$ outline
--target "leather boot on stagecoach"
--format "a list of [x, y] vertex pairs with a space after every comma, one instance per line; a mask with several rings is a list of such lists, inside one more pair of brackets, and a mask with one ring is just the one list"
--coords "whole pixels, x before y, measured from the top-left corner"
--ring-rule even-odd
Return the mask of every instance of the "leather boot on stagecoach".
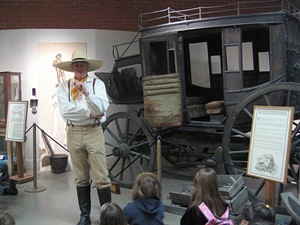
[[89, 186], [79, 187], [77, 187], [77, 190], [78, 202], [81, 213], [80, 216], [80, 220], [77, 225], [91, 225], [91, 221], [90, 217], [91, 207], [90, 188], [90, 184]]

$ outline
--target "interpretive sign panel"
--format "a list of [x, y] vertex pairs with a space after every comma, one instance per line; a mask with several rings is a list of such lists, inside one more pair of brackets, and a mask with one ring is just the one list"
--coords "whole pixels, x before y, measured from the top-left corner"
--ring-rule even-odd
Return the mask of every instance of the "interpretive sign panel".
[[28, 102], [26, 101], [10, 101], [8, 105], [8, 110], [6, 126], [6, 141], [24, 142], [26, 125], [27, 115], [27, 110]]
[[252, 124], [251, 135], [248, 158], [247, 171], [248, 175], [266, 179], [283, 183], [285, 183], [287, 178], [287, 173], [290, 150], [292, 126], [294, 111], [293, 107], [260, 106], [259, 106], [254, 106], [254, 110]]

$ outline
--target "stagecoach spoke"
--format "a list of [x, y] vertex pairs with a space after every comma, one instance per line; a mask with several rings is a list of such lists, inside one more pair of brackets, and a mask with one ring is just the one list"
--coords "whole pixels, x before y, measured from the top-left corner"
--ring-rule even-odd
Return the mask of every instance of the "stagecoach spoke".
[[269, 98], [265, 93], [263, 96], [265, 100], [267, 106], [271, 106], [272, 105]]
[[243, 149], [245, 150], [238, 150], [230, 151], [230, 154], [237, 154], [241, 153], [248, 154], [249, 149], [248, 151], [248, 149]]
[[126, 166], [125, 167], [126, 163], [126, 158], [122, 158], [121, 168], [120, 169], [120, 173], [116, 175], [120, 176], [120, 181], [122, 181], [123, 180], [124, 170]]
[[127, 119], [126, 124], [126, 134], [125, 138], [126, 136], [125, 142], [128, 143], [129, 141], [130, 126], [131, 124], [130, 125], [130, 121], [131, 120]]
[[120, 126], [118, 119], [115, 120], [115, 124], [117, 131], [117, 132], [119, 136], [119, 138], [121, 141], [121, 143], [123, 139], [124, 140], [122, 132]]
[[[132, 159], [132, 162], [138, 167], [139, 171], [140, 172], [144, 172], [144, 170], [141, 166], [141, 164], [137, 163], [136, 159], [131, 156], [128, 158]], [[134, 177], [134, 176], [133, 175], [133, 177]]]
[[133, 135], [128, 142], [129, 146], [130, 145], [132, 144], [134, 140], [137, 140], [135, 139], [139, 136], [137, 135], [143, 133], [141, 132], [141, 128], [137, 128], [135, 132], [134, 131]]
[[122, 158], [120, 157], [118, 158], [117, 158], [113, 164], [111, 166], [109, 170], [111, 172], [115, 167], [120, 160]]
[[109, 133], [112, 138], [119, 144], [121, 143], [120, 139], [108, 128], [104, 129]]
[[249, 117], [250, 118], [252, 119], [253, 118], [253, 114], [246, 108], [243, 108], [243, 110]]
[[233, 133], [238, 134], [246, 138], [250, 139], [250, 134], [246, 133], [243, 132], [234, 128], [232, 130]]
[[288, 91], [287, 99], [287, 103], [286, 106], [290, 106], [291, 104], [291, 100], [292, 92], [290, 91]]
[[293, 122], [294, 126], [295, 126], [297, 127], [293, 128], [292, 135], [292, 139], [296, 137], [296, 136], [299, 132], [300, 127], [300, 123], [296, 124], [297, 123]]
[[143, 141], [145, 142], [141, 142], [133, 145], [130, 145], [130, 149], [138, 148], [139, 147], [146, 146], [146, 148], [149, 144], [148, 141]]
[[130, 155], [127, 159], [128, 161], [128, 165], [130, 165], [129, 168], [129, 175], [131, 176], [129, 176], [131, 180], [134, 180], [135, 176], [134, 175], [132, 163], [130, 159], [131, 159], [131, 157]]
[[132, 150], [131, 155], [136, 155], [140, 157], [141, 158], [145, 159], [150, 160], [150, 157], [146, 155], [142, 154], [138, 152], [133, 151]]
[[117, 147], [116, 146], [116, 145], [108, 142], [106, 140], [105, 145], [113, 148]]

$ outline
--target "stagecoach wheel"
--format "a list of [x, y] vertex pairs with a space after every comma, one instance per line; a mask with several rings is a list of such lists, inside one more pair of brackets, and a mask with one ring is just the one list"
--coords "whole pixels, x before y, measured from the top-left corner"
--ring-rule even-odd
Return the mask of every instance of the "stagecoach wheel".
[[[291, 106], [295, 107], [295, 112], [293, 122], [293, 126], [289, 164], [289, 174], [298, 182], [297, 176], [292, 166], [299, 163], [300, 142], [300, 132], [299, 134], [300, 126], [300, 111], [299, 113], [300, 106], [299, 102], [300, 96], [300, 85], [295, 83], [278, 83], [257, 90], [251, 93], [240, 102], [235, 108], [231, 115], [229, 115], [225, 126], [222, 141], [222, 146], [224, 154], [224, 161], [227, 163], [226, 170], [229, 174], [236, 175], [246, 171], [250, 138], [251, 124], [253, 112], [253, 105], [272, 106]], [[244, 120], [244, 124], [240, 122]]]
[[134, 115], [120, 112], [110, 115], [102, 125], [104, 132], [106, 153], [109, 175], [112, 181], [117, 181], [121, 187], [130, 188], [133, 186], [134, 180], [139, 173], [147, 171], [153, 171], [155, 163], [155, 145], [154, 140], [148, 128], [140, 118]]

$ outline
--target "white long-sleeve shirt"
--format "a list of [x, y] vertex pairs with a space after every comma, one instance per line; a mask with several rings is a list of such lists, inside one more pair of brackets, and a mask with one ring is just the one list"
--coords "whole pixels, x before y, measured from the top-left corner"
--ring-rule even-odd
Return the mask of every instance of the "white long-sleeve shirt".
[[[81, 92], [77, 99], [73, 101], [72, 94], [72, 90], [74, 81], [74, 77], [70, 81], [70, 88], [67, 81], [65, 81], [58, 86], [57, 93], [58, 103], [60, 112], [63, 118], [66, 122], [70, 122], [74, 125], [85, 125], [94, 123], [95, 119], [90, 118], [90, 114], [99, 115], [104, 114], [99, 118], [100, 122], [104, 122], [106, 119], [105, 113], [109, 106], [109, 102], [107, 97], [106, 88], [103, 82], [99, 79], [88, 76], [88, 78], [85, 82], [85, 86], [89, 92], [89, 96], [85, 97]], [[93, 81], [95, 78], [95, 83], [93, 88]]]

